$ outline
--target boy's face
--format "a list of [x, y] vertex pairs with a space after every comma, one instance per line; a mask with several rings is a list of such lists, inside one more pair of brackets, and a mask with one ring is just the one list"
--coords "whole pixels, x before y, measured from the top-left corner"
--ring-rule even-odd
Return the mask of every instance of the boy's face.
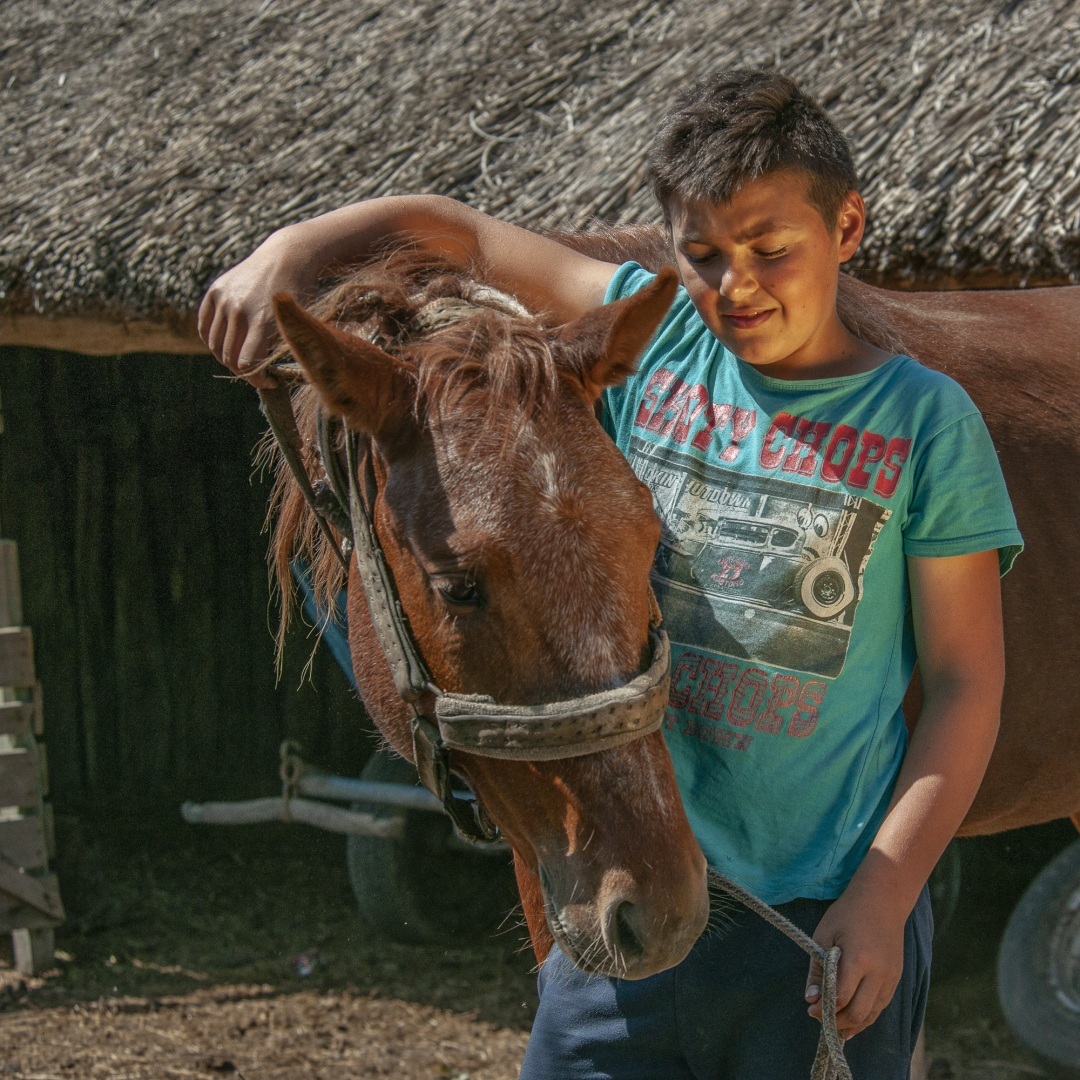
[[799, 170], [783, 169], [745, 184], [727, 204], [674, 199], [669, 211], [678, 267], [693, 304], [708, 327], [734, 354], [768, 374], [784, 378], [803, 378], [846, 373], [845, 364], [862, 345], [843, 328], [835, 309], [839, 265], [856, 253], [866, 218], [861, 198], [853, 191], [846, 196], [835, 225], [830, 228], [807, 198], [809, 178]]

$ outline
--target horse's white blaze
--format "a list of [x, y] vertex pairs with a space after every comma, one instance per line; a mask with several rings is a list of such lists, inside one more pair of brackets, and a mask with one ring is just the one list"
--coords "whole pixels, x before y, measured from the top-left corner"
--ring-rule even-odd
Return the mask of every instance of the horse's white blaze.
[[543, 451], [537, 456], [532, 470], [541, 499], [556, 513], [560, 512], [560, 497], [562, 493], [562, 487], [559, 481], [559, 468], [556, 456], [550, 451]]
[[580, 490], [568, 468], [562, 467], [553, 452], [542, 452], [536, 459], [535, 471], [547, 520], [543, 524], [543, 542], [537, 545], [538, 577], [549, 584], [556, 645], [564, 668], [584, 683], [614, 685], [624, 680], [624, 613], [619, 610], [619, 595], [604, 571], [608, 554], [603, 549], [605, 530], [588, 528], [586, 514], [600, 512]]

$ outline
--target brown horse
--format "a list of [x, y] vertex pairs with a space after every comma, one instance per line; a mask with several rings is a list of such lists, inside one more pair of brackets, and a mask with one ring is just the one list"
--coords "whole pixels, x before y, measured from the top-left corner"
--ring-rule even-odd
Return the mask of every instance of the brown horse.
[[[312, 316], [287, 297], [276, 298], [276, 313], [284, 339], [310, 380], [292, 394], [302, 437], [313, 448], [320, 406], [371, 440], [375, 482], [374, 525], [415, 638], [435, 684], [450, 692], [489, 695], [502, 705], [540, 704], [619, 686], [641, 670], [650, 623], [649, 569], [660, 531], [650, 496], [598, 424], [592, 408], [603, 387], [625, 378], [674, 296], [675, 276], [664, 274], [653, 288], [552, 332], [509, 300], [456, 273], [398, 258], [370, 266], [339, 286]], [[657, 730], [635, 741], [585, 756], [549, 761], [499, 760], [453, 751], [452, 766], [467, 781], [511, 845], [528, 928], [541, 959], [554, 938], [579, 967], [639, 979], [681, 961], [706, 924], [708, 905], [704, 860], [684, 815], [662, 736]], [[354, 559], [348, 581], [349, 639], [354, 671], [365, 705], [392, 749], [411, 760], [410, 719], [376, 638]], [[317, 587], [328, 600], [344, 582], [336, 552], [319, 534], [291, 473], [278, 463], [274, 561], [287, 598], [289, 561], [300, 554], [312, 563]]]
[[[1080, 562], [1080, 287], [948, 292], [899, 292], [879, 289], [842, 274], [837, 306], [846, 324], [863, 339], [887, 349], [905, 352], [953, 377], [965, 387], [985, 417], [999, 455], [1027, 548], [1003, 583], [1007, 676], [999, 737], [987, 774], [959, 835], [983, 835], [1070, 816], [1080, 828], [1080, 743], [1067, 675], [1077, 662], [1073, 637]], [[661, 226], [633, 226], [556, 238], [576, 249], [614, 263], [634, 258], [653, 271], [673, 261], [667, 231]], [[910, 719], [917, 716], [920, 701], [917, 682], [904, 705]]]
[[[1080, 442], [1073, 419], [1080, 401], [1080, 287], [1024, 291], [903, 293], [880, 290], [843, 276], [838, 302], [844, 320], [858, 335], [882, 347], [905, 351], [963, 383], [985, 415], [998, 448], [1028, 549], [1004, 584], [1008, 674], [1001, 733], [986, 779], [959, 834], [976, 836], [1080, 813], [1080, 742], [1071, 735], [1072, 716], [1063, 673], [1071, 668], [1071, 639], [1064, 623], [1077, 556], [1070, 514], [1080, 495], [1080, 483], [1070, 466]], [[663, 889], [636, 878], [636, 840], [651, 844], [651, 812], [637, 813], [637, 787], [655, 764], [651, 804], [671, 816], [674, 794], [667, 757], [652, 736], [638, 751], [631, 784], [625, 785], [629, 752], [545, 766], [458, 762], [491, 807], [515, 847], [515, 865], [533, 945], [542, 959], [551, 940], [543, 912], [554, 914], [555, 933], [564, 933], [557, 900], [543, 894], [540, 869], [545, 858], [557, 861], [556, 886], [586, 900], [581, 924], [594, 943], [603, 939], [604, 919], [612, 924], [611, 896], [629, 895], [604, 884], [627, 879], [656, 899]], [[393, 444], [423, 431], [430, 388], [408, 400], [421, 419], [386, 435], [389, 456], [383, 464], [382, 532], [399, 537], [394, 566], [414, 569], [409, 581], [423, 609], [431, 610], [430, 586], [409, 545], [434, 512], [410, 504], [415, 494], [405, 479], [386, 496], [390, 460], [397, 478], [412, 475], [438, 490], [436, 441], [461, 437], [474, 453], [476, 410], [489, 408], [482, 390], [462, 434], [439, 431], [416, 461], [401, 461], [405, 447]], [[349, 590], [353, 656], [364, 697], [392, 746], [408, 757], [403, 711], [372, 638], [367, 612], [355, 587]], [[633, 257], [654, 270], [671, 260], [663, 228], [635, 227], [559, 238], [579, 250], [614, 262]], [[325, 593], [332, 591], [333, 556], [322, 550], [301, 498], [283, 473], [276, 545], [279, 573], [286, 573], [289, 554], [302, 549], [317, 556]], [[470, 680], [447, 681], [458, 687], [490, 686], [491, 667], [513, 671], [515, 659], [500, 642], [518, 639], [491, 635], [491, 665], [474, 667], [459, 645], [445, 651], [450, 663], [462, 662]], [[617, 365], [605, 368], [594, 344], [587, 360], [580, 339], [573, 371], [597, 364], [592, 387], [583, 393], [579, 373], [568, 376], [574, 401], [587, 403], [603, 380], [620, 377]], [[634, 966], [605, 943], [596, 969], [642, 974], [676, 960], [691, 936], [690, 930], [666, 958]], [[551, 625], [544, 602], [518, 611], [505, 630], [536, 646], [538, 628]], [[589, 422], [583, 460], [595, 459], [597, 474], [628, 480]], [[302, 357], [312, 336], [329, 335], [343, 357], [365, 347], [357, 339], [315, 329], [305, 320], [292, 346]], [[324, 307], [330, 320], [353, 325], [370, 319], [371, 311], [350, 312], [356, 293]], [[479, 482], [477, 499], [500, 501], [489, 481], [507, 467], [500, 459], [496, 474], [478, 463], [469, 480]], [[690, 843], [681, 814], [674, 814], [671, 844], [684, 872]], [[380, 409], [385, 379], [355, 393]], [[581, 327], [567, 338], [604, 336], [618, 328], [600, 320], [600, 332]], [[315, 405], [309, 392], [301, 412], [310, 437]], [[619, 589], [601, 589], [603, 604], [620, 602]], [[918, 715], [918, 686], [909, 697], [909, 715]], [[422, 358], [402, 358], [418, 372], [427, 369]], [[584, 421], [576, 404], [566, 416], [574, 425]], [[648, 333], [623, 345], [629, 356]], [[563, 399], [568, 380], [565, 360], [559, 382]], [[697, 889], [697, 869], [680, 879]], [[381, 283], [393, 295], [401, 294], [400, 283]], [[392, 299], [382, 319], [394, 322]], [[469, 492], [455, 488], [454, 497], [469, 501]], [[444, 645], [435, 633], [431, 656]], [[524, 700], [517, 687], [505, 700]], [[432, 387], [443, 377], [427, 375]]]

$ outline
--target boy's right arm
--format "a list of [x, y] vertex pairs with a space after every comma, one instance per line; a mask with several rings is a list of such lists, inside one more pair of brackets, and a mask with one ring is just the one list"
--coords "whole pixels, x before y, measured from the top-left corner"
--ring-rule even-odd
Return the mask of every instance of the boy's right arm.
[[321, 276], [330, 270], [359, 262], [393, 238], [445, 259], [451, 264], [474, 273], [479, 279], [516, 296], [527, 307], [555, 325], [567, 322], [602, 304], [616, 267], [580, 254], [548, 238], [488, 216], [451, 199], [438, 196], [400, 196], [357, 203], [277, 231], [246, 259], [214, 281], [201, 303], [198, 324], [200, 336], [221, 363], [258, 386], [273, 386], [273, 378], [258, 369], [277, 335], [270, 302], [275, 294], [288, 291], [303, 300], [312, 298]]

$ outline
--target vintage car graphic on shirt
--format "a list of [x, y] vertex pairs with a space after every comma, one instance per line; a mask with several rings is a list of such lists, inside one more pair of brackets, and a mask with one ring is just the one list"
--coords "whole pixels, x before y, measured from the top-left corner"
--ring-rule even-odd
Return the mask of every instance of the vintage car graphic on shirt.
[[892, 511], [872, 501], [846, 492], [728, 470], [634, 436], [627, 456], [636, 473], [650, 488], [664, 528], [653, 568], [653, 581], [671, 639], [686, 644], [710, 645], [716, 652], [830, 678], [839, 676], [846, 658], [853, 621], [862, 593], [862, 577], [875, 541]]

